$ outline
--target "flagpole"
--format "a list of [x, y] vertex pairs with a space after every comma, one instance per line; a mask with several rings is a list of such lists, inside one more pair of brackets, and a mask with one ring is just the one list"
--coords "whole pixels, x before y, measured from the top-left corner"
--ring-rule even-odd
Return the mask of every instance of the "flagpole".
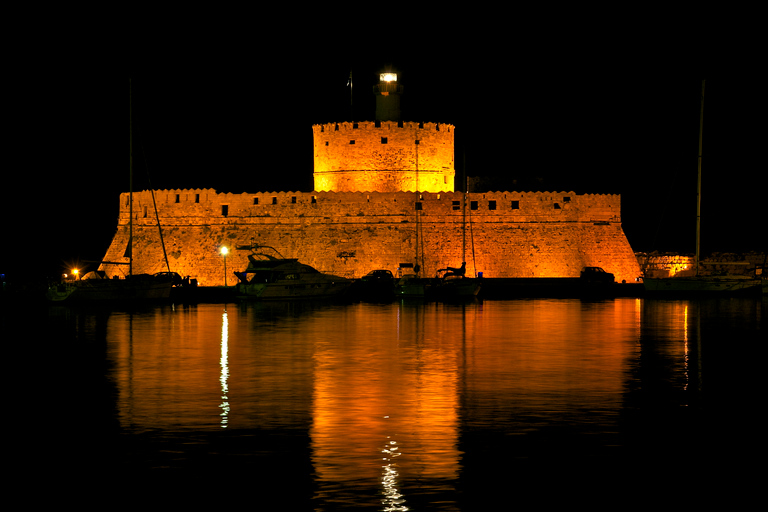
[[350, 89], [350, 114], [351, 118], [350, 121], [354, 121], [353, 95], [353, 85], [352, 70], [350, 70], [350, 76], [349, 74], [348, 84], [347, 84]]

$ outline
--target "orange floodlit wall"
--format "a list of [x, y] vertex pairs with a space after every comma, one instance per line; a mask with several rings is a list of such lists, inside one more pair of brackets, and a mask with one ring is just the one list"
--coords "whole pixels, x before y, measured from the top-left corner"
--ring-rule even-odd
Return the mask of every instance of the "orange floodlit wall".
[[358, 122], [331, 123], [313, 126], [314, 150], [314, 189], [320, 191], [353, 192], [361, 191], [380, 192], [412, 191], [445, 192], [454, 190], [454, 126], [448, 124], [388, 121]]
[[[572, 192], [494, 192], [466, 194], [455, 192], [271, 192], [226, 194], [210, 189], [154, 191], [171, 271], [197, 278], [201, 285], [211, 286], [224, 284], [224, 267], [219, 248], [228, 246], [227, 266], [232, 284], [231, 272], [246, 268], [249, 251], [236, 248], [256, 243], [276, 248], [285, 258], [295, 258], [324, 272], [358, 278], [375, 269], [388, 269], [395, 272], [400, 263], [420, 263], [422, 275], [433, 276], [437, 269], [467, 261], [468, 276], [480, 271], [486, 277], [578, 277], [583, 266], [599, 266], [615, 274], [617, 281], [633, 282], [640, 274], [640, 267], [621, 227], [619, 195], [578, 195]], [[153, 273], [166, 270], [150, 191], [134, 193], [134, 273]], [[128, 194], [121, 194], [118, 228], [104, 261], [126, 261], [129, 213]], [[101, 268], [111, 276], [127, 271], [125, 266], [104, 264]]]

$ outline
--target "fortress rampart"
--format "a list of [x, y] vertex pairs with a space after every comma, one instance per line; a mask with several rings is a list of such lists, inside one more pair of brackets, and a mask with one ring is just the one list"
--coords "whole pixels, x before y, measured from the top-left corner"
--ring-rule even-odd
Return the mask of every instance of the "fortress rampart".
[[373, 192], [420, 191], [438, 192], [454, 190], [454, 126], [449, 124], [392, 121], [330, 123], [313, 126], [314, 152], [314, 188], [318, 191], [369, 191]]
[[[373, 88], [376, 96], [376, 121], [330, 123], [313, 125], [315, 191], [226, 194], [210, 189], [154, 191], [171, 271], [196, 278], [204, 286], [222, 285], [225, 281], [225, 262], [220, 254], [221, 247], [229, 248], [227, 279], [232, 282], [231, 272], [245, 269], [252, 244], [274, 247], [285, 258], [295, 258], [324, 272], [358, 278], [375, 269], [396, 270], [402, 262], [421, 267], [421, 276], [434, 275], [438, 269], [467, 262], [468, 276], [481, 272], [488, 278], [540, 277], [578, 277], [583, 266], [599, 266], [614, 274], [618, 281], [635, 281], [641, 271], [621, 227], [619, 195], [578, 195], [572, 192], [492, 192], [467, 194], [454, 192], [454, 125], [400, 121], [400, 95], [404, 92], [395, 72], [380, 73], [380, 83]], [[167, 270], [155, 220], [152, 192], [134, 193], [133, 223], [134, 241], [134, 273], [154, 273]], [[118, 229], [104, 260], [125, 263], [129, 228], [129, 194], [121, 194]], [[103, 264], [101, 268], [111, 276], [125, 271], [123, 265]]]
[[[492, 192], [465, 194], [457, 192], [270, 192], [231, 194], [210, 189], [154, 191], [171, 271], [197, 278], [202, 286], [224, 285], [224, 261], [218, 250], [225, 245], [231, 250], [227, 260], [228, 284], [234, 284], [233, 272], [246, 268], [249, 251], [235, 249], [255, 243], [273, 247], [285, 257], [296, 258], [322, 271], [357, 278], [379, 267], [395, 271], [400, 263], [420, 263], [423, 275], [434, 275], [436, 269], [466, 261], [469, 276], [480, 271], [486, 277], [577, 277], [583, 266], [599, 266], [616, 275], [616, 280], [630, 282], [640, 275], [638, 263], [621, 228], [619, 195], [578, 195], [572, 192]], [[166, 270], [150, 191], [134, 193], [134, 273], [154, 273]], [[127, 192], [121, 196], [118, 228], [104, 261], [127, 261], [129, 208]], [[101, 264], [109, 276], [125, 272], [125, 266]]]

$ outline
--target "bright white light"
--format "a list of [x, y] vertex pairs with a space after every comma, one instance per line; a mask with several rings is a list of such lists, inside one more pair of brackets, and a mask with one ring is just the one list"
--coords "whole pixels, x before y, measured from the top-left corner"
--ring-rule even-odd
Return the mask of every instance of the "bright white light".
[[221, 395], [222, 403], [218, 406], [223, 410], [220, 414], [221, 418], [221, 428], [227, 428], [230, 411], [230, 404], [228, 400], [228, 380], [229, 376], [228, 353], [228, 318], [226, 310], [224, 310], [222, 320], [221, 343], [220, 372]]
[[380, 81], [387, 82], [393, 82], [397, 81], [397, 74], [395, 73], [381, 73], [380, 76]]
[[384, 496], [382, 500], [383, 510], [388, 512], [393, 511], [407, 511], [410, 509], [405, 505], [406, 501], [403, 495], [398, 488], [398, 473], [395, 464], [392, 459], [400, 455], [397, 451], [399, 447], [393, 446], [398, 443], [392, 439], [389, 443], [382, 451], [386, 456], [382, 459], [389, 463], [382, 465], [382, 475], [381, 480]]
[[228, 253], [228, 248], [226, 247], [222, 247], [220, 251], [220, 253], [224, 256], [226, 256]]

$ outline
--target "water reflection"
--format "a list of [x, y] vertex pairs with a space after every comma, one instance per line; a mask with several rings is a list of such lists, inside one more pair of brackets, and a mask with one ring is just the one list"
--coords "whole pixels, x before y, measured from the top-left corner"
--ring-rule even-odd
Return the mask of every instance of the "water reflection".
[[220, 364], [221, 370], [221, 374], [220, 378], [221, 386], [221, 396], [222, 402], [220, 406], [222, 410], [221, 415], [221, 427], [226, 429], [230, 410], [230, 405], [228, 401], [228, 379], [229, 375], [228, 356], [228, 318], [226, 308], [222, 314], [221, 352]]
[[399, 511], [405, 511], [409, 508], [405, 504], [406, 501], [398, 488], [398, 475], [396, 458], [402, 455], [397, 446], [397, 442], [393, 440], [389, 440], [382, 450], [383, 455], [382, 474], [381, 480], [383, 489], [384, 496], [382, 500], [383, 510], [388, 512]]
[[228, 367], [227, 363], [229, 340], [225, 335], [226, 323], [222, 326], [221, 305], [216, 310], [202, 311], [191, 309], [174, 313], [167, 311], [154, 314], [116, 313], [110, 316], [107, 329], [108, 353], [113, 365], [112, 377], [118, 389], [117, 411], [121, 424], [135, 432], [140, 432], [160, 428], [185, 429], [204, 429], [216, 425], [220, 427], [222, 420], [229, 416], [222, 416], [222, 396], [228, 396], [225, 390], [227, 380], [222, 380]]
[[576, 479], [586, 467], [607, 468], [619, 461], [667, 462], [686, 463], [704, 438], [698, 410], [705, 406], [732, 405], [735, 395], [724, 374], [737, 384], [746, 401], [750, 384], [743, 375], [758, 375], [747, 356], [763, 326], [764, 306], [736, 301], [695, 302], [624, 299], [604, 301], [552, 300], [489, 301], [474, 304], [206, 305], [93, 315], [86, 313], [66, 317], [80, 337], [103, 340], [105, 367], [120, 435], [142, 448], [125, 457], [140, 468], [209, 468], [250, 471], [300, 486], [315, 510], [357, 509], [418, 510], [430, 508], [462, 510], [482, 496], [503, 493], [513, 481], [517, 492], [525, 492], [525, 476], [544, 476], [551, 481], [558, 470]]
[[405, 479], [453, 480], [457, 477], [459, 456], [457, 448], [458, 424], [458, 354], [453, 350], [463, 333], [445, 326], [447, 314], [426, 314], [423, 308], [390, 308], [381, 314], [368, 305], [348, 309], [336, 325], [322, 327], [331, 334], [315, 341], [314, 392], [311, 433], [315, 471], [322, 482], [340, 485], [360, 479], [375, 481], [380, 473], [379, 458], [381, 439], [398, 438], [400, 448], [410, 455], [400, 461], [400, 474]]
[[658, 395], [653, 399], [658, 403], [662, 400], [682, 406], [689, 406], [697, 396], [690, 393], [700, 388], [700, 371], [701, 339], [698, 325], [699, 315], [691, 309], [700, 304], [687, 301], [646, 300], [642, 304], [642, 349], [634, 369], [636, 383], [641, 384], [645, 390], [645, 396]]

